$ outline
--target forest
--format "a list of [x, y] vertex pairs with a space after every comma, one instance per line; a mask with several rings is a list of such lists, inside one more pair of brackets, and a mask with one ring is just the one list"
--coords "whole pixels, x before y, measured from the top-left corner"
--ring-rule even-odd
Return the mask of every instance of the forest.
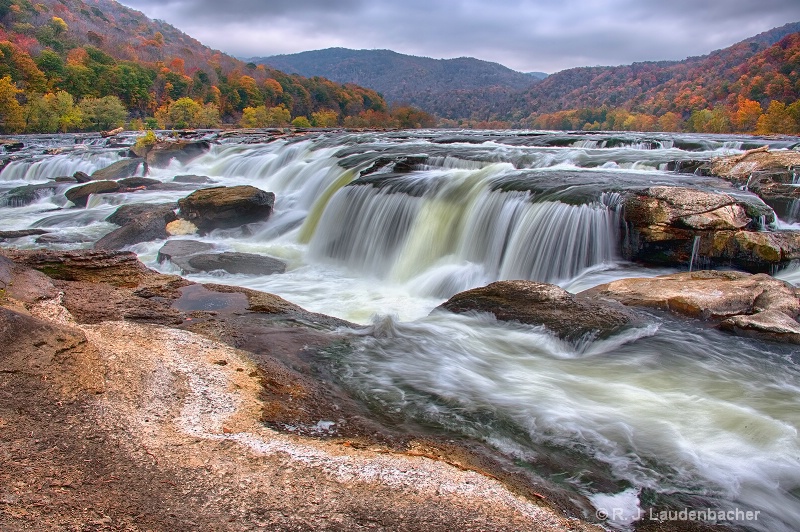
[[375, 91], [352, 84], [338, 84], [321, 77], [307, 78], [240, 61], [207, 48], [164, 22], [152, 21], [140, 13], [114, 2], [90, 4], [81, 0], [48, 0], [36, 3], [26, 0], [0, 0], [0, 133], [39, 132], [102, 131], [125, 125], [133, 129], [154, 128], [210, 128], [225, 123], [251, 127], [276, 127], [292, 125], [299, 127], [422, 127], [434, 125], [432, 116], [408, 106], [388, 107], [383, 97]]

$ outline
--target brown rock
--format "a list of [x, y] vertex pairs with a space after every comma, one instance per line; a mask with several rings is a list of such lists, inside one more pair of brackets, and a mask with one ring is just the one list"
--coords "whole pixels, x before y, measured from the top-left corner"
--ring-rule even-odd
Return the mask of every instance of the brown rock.
[[71, 188], [65, 193], [66, 197], [78, 207], [85, 207], [87, 203], [88, 197], [92, 194], [96, 194], [111, 193], [119, 191], [121, 187], [116, 181], [93, 181], [82, 185]]
[[721, 329], [730, 331], [738, 335], [755, 337], [761, 339], [800, 344], [800, 323], [780, 311], [768, 310], [751, 315], [739, 315], [722, 321], [720, 325]]
[[33, 303], [40, 300], [52, 298], [57, 296], [58, 290], [54, 287], [50, 278], [40, 272], [16, 264], [6, 257], [0, 256], [0, 288], [3, 292], [3, 296], [11, 298], [22, 303]]
[[275, 196], [273, 192], [267, 192], [251, 186], [236, 186], [232, 187], [215, 187], [199, 190], [178, 201], [181, 217], [188, 220], [197, 226], [202, 235], [214, 229], [237, 227], [246, 224], [266, 220], [272, 213]]
[[123, 206], [106, 219], [110, 221], [124, 221], [123, 226], [109, 233], [96, 242], [94, 246], [95, 249], [118, 249], [141, 242], [154, 240], [165, 239], [169, 236], [166, 230], [167, 224], [177, 219], [174, 210], [174, 204], [161, 204], [159, 205], [139, 205]]
[[210, 150], [210, 143], [207, 141], [174, 141], [172, 142], [159, 142], [148, 152], [146, 158], [148, 164], [158, 168], [164, 168], [168, 166], [173, 159], [175, 159], [184, 164], [201, 155]]
[[608, 337], [636, 323], [637, 319], [633, 313], [615, 305], [575, 296], [555, 285], [518, 280], [491, 283], [487, 286], [466, 291], [455, 295], [438, 308], [458, 313], [473, 312], [487, 312], [493, 314], [498, 320], [519, 322], [532, 325], [542, 325], [564, 339], [577, 340], [588, 337]]
[[143, 164], [143, 174], [147, 174], [148, 169], [145, 160], [141, 158], [129, 158], [117, 161], [102, 169], [95, 171], [91, 176], [92, 180], [117, 180], [131, 177], [136, 175]]
[[798, 326], [795, 320], [800, 313], [800, 302], [797, 288], [764, 274], [753, 275], [741, 272], [723, 271], [698, 271], [666, 275], [652, 278], [638, 278], [624, 279], [601, 285], [583, 292], [579, 295], [592, 299], [613, 300], [629, 306], [640, 306], [665, 310], [690, 317], [723, 321], [720, 327], [736, 332], [745, 330], [751, 335], [762, 333], [774, 340], [778, 333], [790, 335], [782, 339], [791, 342], [792, 327]]
[[38, 270], [53, 279], [102, 283], [125, 287], [135, 287], [145, 278], [152, 275], [159, 275], [145, 267], [132, 252], [96, 250], [54, 251], [46, 250], [27, 250], [1, 249], [0, 254], [15, 262]]
[[0, 343], [3, 347], [0, 351], [0, 374], [18, 374], [36, 377], [45, 381], [59, 393], [69, 398], [88, 392], [98, 393], [103, 391], [103, 369], [96, 349], [89, 345], [83, 332], [79, 329], [57, 325], [5, 307], [0, 307]]

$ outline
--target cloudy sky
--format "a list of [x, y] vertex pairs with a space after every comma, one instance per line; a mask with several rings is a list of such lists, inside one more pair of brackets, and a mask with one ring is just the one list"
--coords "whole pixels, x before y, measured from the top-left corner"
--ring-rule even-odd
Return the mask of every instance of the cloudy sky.
[[306, 0], [121, 0], [124, 4], [168, 22], [211, 47], [239, 57], [264, 56], [334, 47], [361, 49], [390, 49], [402, 53], [439, 58], [470, 56], [500, 63], [520, 71], [541, 71], [550, 73], [577, 66], [616, 65], [645, 60], [676, 60], [722, 48], [766, 30], [800, 20], [800, 0]]

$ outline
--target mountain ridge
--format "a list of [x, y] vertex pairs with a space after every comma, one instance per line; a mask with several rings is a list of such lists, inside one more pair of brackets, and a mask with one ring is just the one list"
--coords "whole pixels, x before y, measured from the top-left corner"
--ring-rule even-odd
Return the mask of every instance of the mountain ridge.
[[265, 57], [252, 57], [249, 61], [286, 71], [308, 76], [320, 75], [341, 83], [354, 83], [371, 88], [384, 96], [389, 103], [407, 103], [418, 105], [436, 106], [438, 101], [455, 91], [473, 90], [480, 91], [491, 89], [507, 93], [524, 89], [540, 81], [541, 73], [529, 74], [515, 71], [498, 63], [467, 57], [440, 59], [404, 54], [387, 49], [367, 50], [356, 50], [338, 47]]

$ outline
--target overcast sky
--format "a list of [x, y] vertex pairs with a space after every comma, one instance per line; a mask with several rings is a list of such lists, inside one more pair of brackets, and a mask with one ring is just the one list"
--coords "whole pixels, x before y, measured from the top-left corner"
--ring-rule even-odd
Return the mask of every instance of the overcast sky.
[[783, 24], [800, 21], [800, 0], [339, 0], [121, 0], [152, 18], [163, 19], [209, 46], [239, 57], [265, 56], [334, 47], [361, 49], [390, 49], [402, 53], [438, 58], [469, 56], [500, 63], [517, 70], [552, 72], [578, 66], [617, 65], [646, 60], [677, 60], [708, 53]]

